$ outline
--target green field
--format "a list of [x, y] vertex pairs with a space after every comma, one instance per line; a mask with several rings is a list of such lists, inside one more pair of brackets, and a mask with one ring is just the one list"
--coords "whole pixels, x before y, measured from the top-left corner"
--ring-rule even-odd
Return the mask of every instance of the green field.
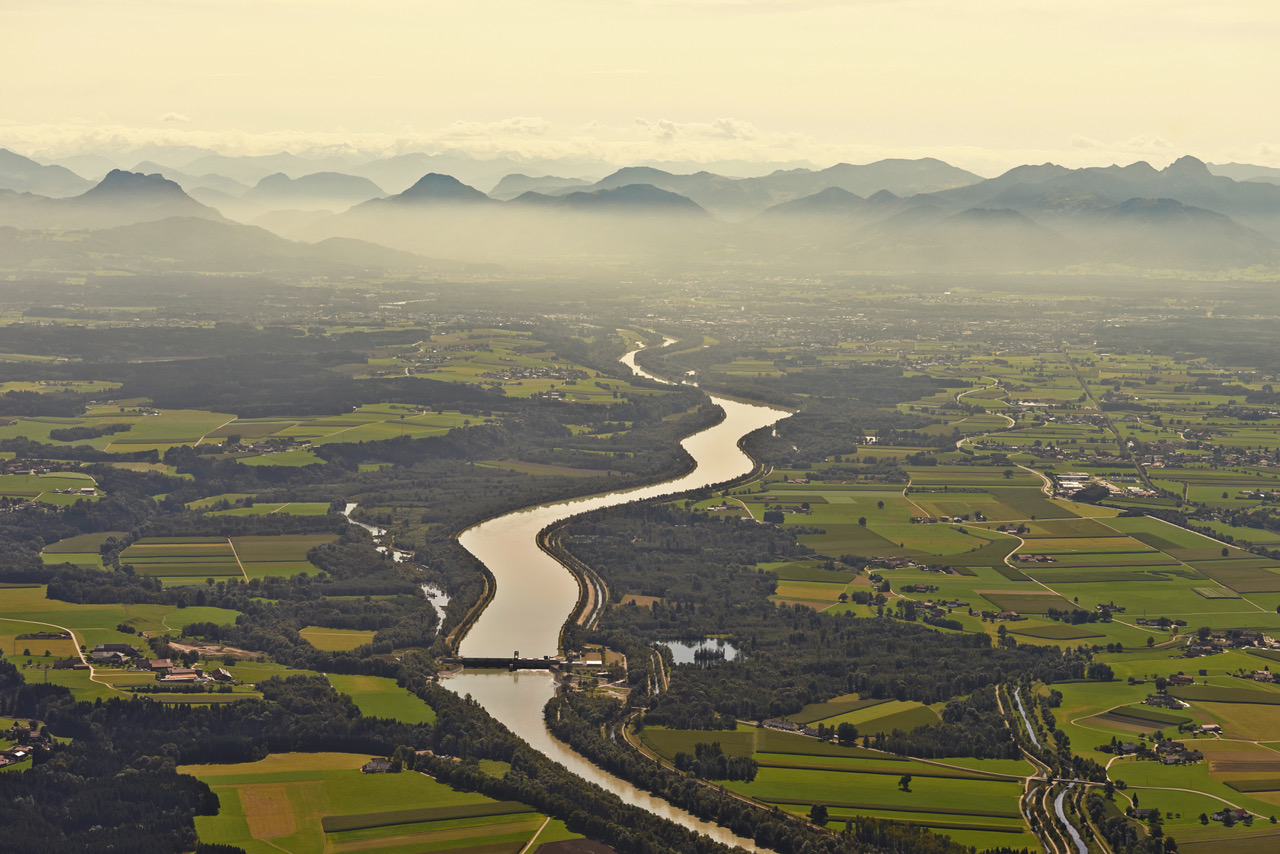
[[323, 534], [286, 534], [273, 536], [249, 536], [226, 539], [203, 537], [179, 538], [142, 538], [120, 553], [120, 562], [133, 565], [138, 574], [160, 577], [168, 583], [201, 583], [206, 578], [290, 576], [304, 572], [314, 573], [317, 569], [306, 561], [306, 553], [313, 547], [334, 541], [337, 535]]
[[[176, 633], [183, 625], [196, 622], [210, 622], [221, 625], [234, 623], [239, 612], [220, 608], [149, 604], [74, 604], [46, 598], [44, 586], [29, 586], [0, 590], [0, 647], [6, 659], [23, 669], [28, 661], [42, 667], [61, 659], [78, 657], [77, 648], [102, 643], [126, 643], [146, 651], [146, 642], [137, 635], [118, 631], [117, 626], [126, 625], [138, 632]], [[93, 674], [86, 670], [50, 670], [27, 674], [26, 678], [68, 687], [78, 700], [91, 700], [123, 696], [123, 690], [131, 685], [150, 684], [155, 680], [152, 674], [98, 666]], [[60, 629], [70, 631], [72, 640], [18, 640], [17, 635], [38, 631], [53, 631]], [[219, 695], [192, 695], [207, 698]], [[22, 653], [30, 648], [31, 656]]]
[[327, 677], [337, 691], [351, 696], [365, 716], [391, 718], [408, 723], [433, 723], [436, 717], [434, 710], [422, 700], [398, 685], [394, 680], [383, 677], [331, 674]]
[[1052, 625], [1032, 626], [1012, 629], [1011, 633], [1017, 635], [1043, 639], [1069, 641], [1091, 638], [1105, 637], [1105, 633], [1089, 630], [1091, 629], [1065, 624], [1054, 624]]
[[801, 712], [788, 716], [788, 719], [801, 724], [813, 724], [826, 719], [885, 703], [887, 700], [865, 699], [860, 699], [856, 694], [845, 697], [837, 697], [823, 703], [809, 704]]
[[[89, 475], [76, 472], [61, 472], [44, 474], [0, 474], [0, 497], [6, 497], [32, 500], [59, 505], [68, 505], [80, 500], [96, 500], [101, 497], [101, 492], [96, 489], [96, 483]], [[81, 489], [88, 489], [93, 491], [82, 495]]]
[[127, 532], [111, 531], [73, 536], [48, 545], [43, 550], [42, 555], [47, 565], [65, 562], [96, 569], [104, 568], [99, 548], [109, 537], [121, 538]]
[[[846, 747], [788, 732], [740, 725], [736, 731], [697, 731], [647, 727], [639, 734], [645, 745], [670, 761], [678, 751], [692, 754], [697, 743], [718, 742], [726, 754], [755, 757], [760, 769], [754, 783], [724, 783], [730, 788], [767, 805], [804, 815], [814, 803], [827, 804], [834, 826], [847, 815], [862, 814], [912, 822], [947, 833], [963, 843], [987, 847], [1004, 844], [1029, 845], [1018, 808], [1019, 778], [1032, 772], [1028, 764], [1021, 761], [958, 759], [936, 765], [853, 746]], [[902, 715], [901, 706], [915, 714], [928, 713], [936, 723], [934, 712], [917, 704], [889, 702], [849, 709], [860, 701], [840, 697], [827, 704], [817, 704], [792, 718], [805, 717], [832, 711], [874, 716], [878, 711], [883, 722]], [[911, 793], [898, 791], [894, 787], [903, 774], [912, 774]]]
[[527, 806], [454, 790], [419, 773], [364, 774], [359, 770], [369, 756], [331, 753], [301, 754], [274, 754], [258, 762], [229, 765], [180, 766], [178, 770], [207, 782], [219, 799], [218, 815], [196, 817], [196, 829], [201, 841], [239, 846], [250, 854], [340, 854], [351, 851], [391, 852], [424, 851], [486, 846], [485, 850], [519, 850], [532, 841], [546, 842], [575, 837], [558, 822], [550, 822]]
[[[1271, 690], [1213, 685], [1189, 685], [1169, 688], [1169, 693], [1183, 700], [1205, 702], [1280, 705], [1280, 691]], [[1280, 719], [1280, 713], [1276, 716]]]
[[353, 650], [362, 645], [371, 643], [376, 632], [369, 630], [357, 630], [333, 629], [314, 626], [308, 626], [299, 630], [299, 634], [306, 640], [318, 649], [329, 651], [348, 651]]

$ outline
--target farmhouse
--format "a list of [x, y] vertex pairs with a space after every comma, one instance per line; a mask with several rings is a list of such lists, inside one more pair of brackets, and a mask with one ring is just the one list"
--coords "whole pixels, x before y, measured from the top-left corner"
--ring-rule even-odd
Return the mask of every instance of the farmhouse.
[[368, 762], [362, 766], [361, 771], [366, 774], [371, 773], [386, 773], [390, 772], [392, 765], [392, 760], [385, 758], [373, 758]]
[[53, 741], [46, 730], [34, 730], [24, 724], [16, 723], [3, 735], [16, 742], [18, 746], [35, 745], [48, 745]]
[[201, 678], [202, 674], [199, 670], [173, 667], [163, 674], [157, 673], [157, 681], [164, 683], [177, 683], [181, 682], [190, 683], [194, 682]]
[[98, 644], [94, 646], [93, 651], [95, 655], [99, 652], [114, 652], [119, 653], [128, 658], [132, 658], [139, 655], [139, 651], [131, 645], [118, 643], [111, 643], [107, 644]]
[[25, 761], [31, 757], [31, 751], [26, 748], [21, 747], [0, 752], [0, 767], [5, 767]]
[[65, 632], [59, 632], [40, 631], [32, 633], [28, 633], [17, 635], [17, 639], [22, 640], [27, 639], [44, 640], [65, 639], [70, 637], [69, 633]]

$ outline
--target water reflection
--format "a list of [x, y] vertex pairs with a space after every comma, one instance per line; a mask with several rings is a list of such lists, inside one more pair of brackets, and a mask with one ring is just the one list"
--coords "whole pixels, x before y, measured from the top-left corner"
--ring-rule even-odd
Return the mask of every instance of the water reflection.
[[711, 663], [718, 660], [732, 661], [738, 657], [738, 650], [734, 645], [720, 638], [710, 638], [699, 641], [662, 641], [661, 644], [671, 650], [674, 664]]
[[516, 651], [526, 658], [558, 654], [561, 627], [578, 599], [577, 581], [553, 558], [538, 548], [536, 534], [555, 523], [587, 511], [678, 493], [726, 482], [750, 472], [754, 462], [736, 446], [740, 438], [760, 428], [769, 426], [787, 413], [782, 410], [712, 396], [712, 400], [725, 410], [725, 420], [684, 440], [681, 444], [698, 465], [686, 475], [658, 484], [524, 509], [485, 521], [466, 530], [460, 537], [461, 544], [488, 567], [497, 580], [495, 597], [460, 644], [462, 655], [472, 657], [509, 657]]
[[[585, 512], [710, 486], [738, 478], [752, 470], [753, 462], [738, 446], [739, 440], [755, 430], [771, 425], [787, 414], [784, 410], [712, 396], [711, 400], [723, 408], [725, 420], [684, 440], [681, 444], [697, 464], [693, 471], [663, 483], [523, 509], [478, 524], [462, 532], [459, 543], [487, 566], [497, 580], [494, 598], [461, 642], [460, 653], [468, 657], [508, 657], [517, 652], [526, 659], [558, 654], [561, 628], [577, 602], [578, 585], [569, 572], [537, 546], [536, 535], [548, 526]], [[538, 750], [580, 776], [649, 811], [725, 843], [758, 851], [752, 841], [698, 818], [607, 773], [553, 738], [545, 726], [542, 710], [556, 688], [551, 674], [536, 671], [508, 672], [468, 671], [443, 683], [453, 691], [474, 697], [490, 714]], [[633, 351], [622, 360], [637, 374], [665, 383], [635, 366]]]

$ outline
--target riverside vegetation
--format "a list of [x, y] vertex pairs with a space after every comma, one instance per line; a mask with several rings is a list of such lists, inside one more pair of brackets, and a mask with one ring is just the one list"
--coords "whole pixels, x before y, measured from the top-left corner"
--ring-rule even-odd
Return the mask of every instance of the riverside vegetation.
[[[728, 488], [604, 511], [571, 522], [560, 542], [604, 581], [612, 603], [595, 623], [566, 628], [565, 649], [607, 649], [610, 676], [582, 673], [545, 710], [553, 732], [604, 767], [779, 852], [1072, 849], [1053, 800], [1093, 850], [1213, 852], [1273, 842], [1280, 693], [1269, 678], [1280, 614], [1280, 436], [1271, 296], [1262, 288], [1099, 282], [1089, 304], [1058, 298], [1055, 282], [718, 282], [713, 279], [635, 292], [601, 286], [588, 313], [569, 284], [532, 291], [492, 282], [389, 310], [423, 288], [384, 281], [377, 291], [269, 286], [258, 292], [180, 280], [170, 292], [128, 279], [118, 288], [14, 281], [0, 336], [0, 644], [4, 649], [0, 713], [49, 732], [31, 759], [0, 772], [0, 819], [18, 850], [258, 851], [270, 846], [439, 844], [522, 846], [582, 835], [624, 852], [722, 849], [572, 777], [432, 680], [487, 588], [485, 574], [453, 537], [470, 522], [525, 505], [649, 482], [684, 466], [676, 440], [716, 419], [699, 387], [662, 387], [627, 375], [615, 359], [638, 341], [680, 340], [640, 357], [649, 371], [796, 410], [745, 444], [766, 473]], [[111, 642], [230, 673], [233, 684], [178, 690], [131, 666], [52, 667]], [[374, 808], [345, 760], [327, 754], [388, 757], [398, 769], [429, 771], [441, 785], [389, 825], [401, 802]], [[289, 774], [326, 783], [329, 807], [310, 811], [255, 803], [252, 763], [289, 754]], [[722, 641], [690, 664], [676, 664], [665, 641]], [[357, 519], [386, 529], [384, 548], [340, 514], [351, 503]], [[144, 320], [121, 321], [117, 307], [150, 304]], [[423, 583], [448, 591], [442, 612], [421, 592]], [[320, 835], [294, 839], [298, 826], [324, 818]], [[72, 318], [41, 305], [79, 302]]]

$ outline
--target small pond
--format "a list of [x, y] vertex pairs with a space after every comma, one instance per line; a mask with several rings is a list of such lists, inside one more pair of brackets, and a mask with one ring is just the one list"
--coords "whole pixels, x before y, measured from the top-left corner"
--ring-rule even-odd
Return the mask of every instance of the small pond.
[[705, 664], [714, 663], [720, 660], [734, 660], [738, 655], [738, 649], [731, 643], [723, 639], [709, 638], [699, 641], [662, 641], [661, 644], [671, 650], [675, 664]]

